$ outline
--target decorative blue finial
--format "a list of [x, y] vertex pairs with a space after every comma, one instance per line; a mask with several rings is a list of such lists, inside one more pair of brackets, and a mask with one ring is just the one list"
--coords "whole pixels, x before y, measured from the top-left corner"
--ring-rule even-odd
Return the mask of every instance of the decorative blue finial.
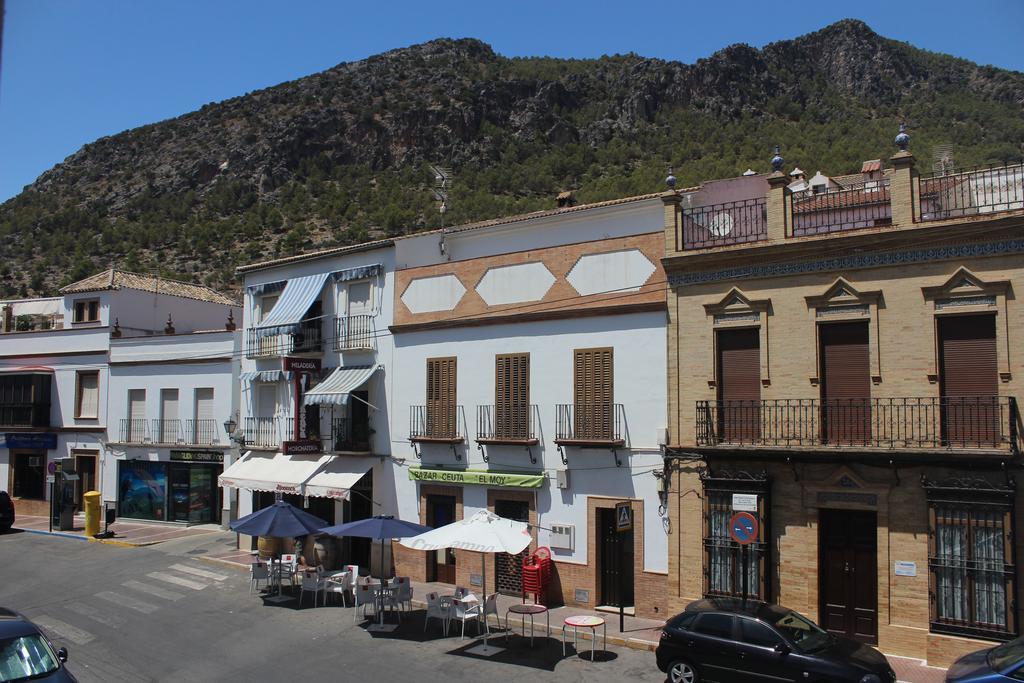
[[670, 165], [668, 175], [665, 179], [665, 183], [669, 190], [674, 190], [676, 185], [677, 180], [673, 173], [673, 169]]
[[899, 149], [899, 150], [904, 152], [908, 150], [910, 140], [910, 136], [906, 131], [905, 123], [901, 122], [899, 128], [898, 134], [895, 138], [895, 143]]
[[781, 172], [784, 164], [784, 160], [780, 153], [780, 146], [776, 144], [774, 151], [774, 155], [770, 162], [774, 172]]

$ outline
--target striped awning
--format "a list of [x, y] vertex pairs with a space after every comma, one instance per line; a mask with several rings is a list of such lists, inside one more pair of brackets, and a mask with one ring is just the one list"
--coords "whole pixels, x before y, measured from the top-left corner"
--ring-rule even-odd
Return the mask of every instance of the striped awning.
[[314, 275], [291, 279], [287, 283], [279, 298], [268, 315], [255, 327], [257, 337], [264, 337], [295, 332], [306, 313], [322, 291], [325, 282], [329, 274], [324, 272]]
[[329, 376], [315, 387], [305, 393], [303, 402], [307, 405], [343, 405], [348, 402], [350, 393], [365, 384], [380, 366], [349, 366], [338, 368]]
[[308, 455], [259, 452], [252, 451], [229, 466], [218, 478], [218, 484], [222, 487], [228, 487], [258, 491], [278, 491], [288, 493], [301, 493], [303, 484], [334, 457], [328, 454], [316, 454]]
[[240, 379], [244, 382], [260, 381], [265, 382], [275, 382], [282, 379], [291, 380], [292, 373], [276, 369], [278, 370], [252, 371], [248, 371], [240, 373]]
[[374, 459], [345, 456], [336, 457], [313, 475], [303, 486], [303, 493], [308, 496], [332, 498], [346, 500], [350, 499], [350, 490], [374, 466]]
[[332, 279], [336, 282], [342, 282], [378, 276], [382, 272], [383, 268], [381, 264], [371, 264], [338, 271], [332, 273]]

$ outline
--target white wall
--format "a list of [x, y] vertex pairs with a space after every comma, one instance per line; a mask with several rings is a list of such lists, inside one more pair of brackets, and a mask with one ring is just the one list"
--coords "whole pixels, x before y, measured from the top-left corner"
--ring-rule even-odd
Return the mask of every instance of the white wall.
[[109, 309], [104, 322], [112, 326], [117, 319], [122, 330], [148, 330], [162, 334], [170, 314], [176, 331], [180, 334], [200, 330], [224, 330], [229, 312], [233, 312], [236, 325], [241, 325], [242, 310], [240, 306], [232, 306], [163, 294], [156, 294], [128, 289], [105, 292], [109, 301]]
[[[576, 552], [556, 552], [555, 559], [586, 562], [587, 517], [586, 496], [626, 496], [645, 500], [645, 569], [653, 571], [667, 570], [667, 541], [657, 509], [658, 500], [652, 470], [662, 468], [657, 432], [666, 426], [666, 348], [665, 313], [655, 312], [401, 333], [396, 336], [396, 361], [392, 391], [392, 453], [405, 464], [395, 471], [397, 514], [406, 519], [418, 519], [418, 489], [404, 468], [410, 466], [464, 468], [510, 472], [544, 472], [549, 479], [536, 495], [541, 527], [556, 521], [576, 525]], [[594, 347], [614, 348], [614, 401], [624, 404], [626, 447], [618, 452], [623, 467], [618, 467], [610, 450], [567, 448], [568, 466], [564, 466], [554, 440], [556, 404], [573, 402], [573, 350]], [[476, 406], [494, 404], [494, 356], [501, 353], [530, 353], [531, 374], [530, 401], [539, 407], [539, 423], [535, 428], [541, 443], [533, 449], [538, 464], [532, 465], [524, 447], [487, 446], [490, 461], [485, 463], [475, 443]], [[447, 445], [419, 444], [420, 460], [408, 438], [409, 406], [425, 404], [426, 359], [440, 356], [457, 356], [457, 402], [462, 408], [460, 428], [468, 443], [455, 447], [462, 459], [458, 460]], [[466, 485], [462, 495], [465, 515], [486, 507], [487, 487]], [[570, 489], [560, 490], [555, 487], [555, 470], [568, 468]]]

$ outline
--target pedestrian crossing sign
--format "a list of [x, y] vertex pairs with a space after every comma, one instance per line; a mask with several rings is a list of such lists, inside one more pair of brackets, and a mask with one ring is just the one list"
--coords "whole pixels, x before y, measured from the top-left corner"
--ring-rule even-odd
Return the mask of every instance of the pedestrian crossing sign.
[[632, 517], [631, 504], [627, 502], [616, 503], [615, 509], [616, 515], [616, 531], [619, 533], [627, 532], [632, 530]]

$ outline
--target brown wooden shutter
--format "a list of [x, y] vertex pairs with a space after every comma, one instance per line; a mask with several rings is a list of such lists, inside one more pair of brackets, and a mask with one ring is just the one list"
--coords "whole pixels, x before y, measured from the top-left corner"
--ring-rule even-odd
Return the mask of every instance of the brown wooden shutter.
[[822, 403], [821, 418], [822, 438], [829, 443], [865, 444], [870, 441], [871, 435], [869, 325], [865, 322], [823, 324], [819, 326], [821, 390]]
[[505, 354], [496, 356], [495, 377], [495, 434], [496, 438], [517, 439], [530, 439], [529, 420], [529, 409], [530, 357], [528, 353], [519, 354]]
[[994, 314], [940, 317], [938, 321], [941, 389], [943, 406], [944, 439], [952, 446], [994, 446], [998, 441], [1000, 421], [998, 398], [998, 371]]
[[456, 421], [456, 392], [457, 380], [456, 371], [457, 359], [454, 357], [427, 359], [427, 419], [426, 432], [428, 436], [438, 438], [453, 438], [457, 436]]
[[574, 353], [574, 436], [578, 439], [594, 439], [603, 440], [613, 438], [614, 428], [614, 365], [612, 348], [598, 348], [596, 349], [577, 349]]
[[719, 398], [718, 432], [724, 441], [749, 442], [760, 438], [760, 353], [759, 328], [752, 329], [720, 330], [717, 334], [718, 364], [718, 375], [717, 379]]

